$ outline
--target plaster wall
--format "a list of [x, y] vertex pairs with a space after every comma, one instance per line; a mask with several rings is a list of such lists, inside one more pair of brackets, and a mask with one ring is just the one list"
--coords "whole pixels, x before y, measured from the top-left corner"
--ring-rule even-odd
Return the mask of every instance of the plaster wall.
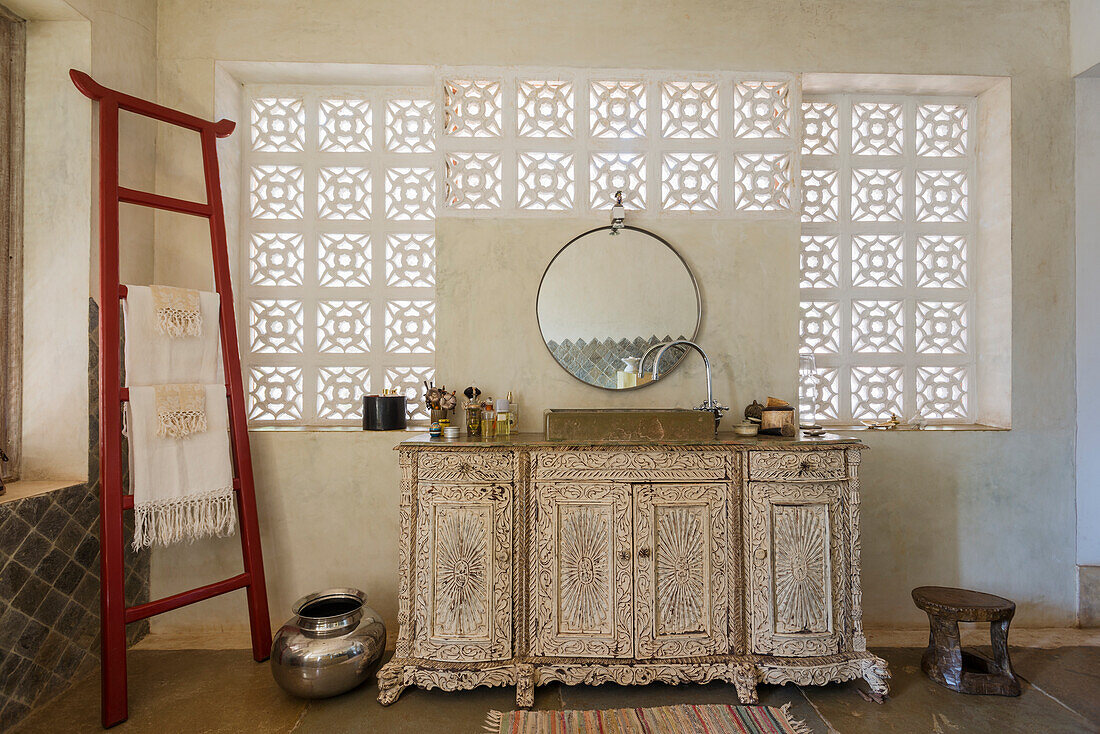
[[[537, 8], [469, 0], [457, 14], [453, 5], [431, 0], [416, 5], [332, 0], [308, 8], [289, 0], [202, 3], [161, 0], [158, 11], [158, 92], [161, 102], [212, 116], [216, 60], [407, 64], [538, 65], [1010, 76], [1012, 112], [1012, 314], [1012, 413], [1012, 431], [860, 434], [871, 447], [862, 468], [865, 620], [870, 627], [917, 627], [925, 622], [908, 597], [913, 585], [935, 583], [993, 590], [1016, 600], [1020, 625], [1072, 625], [1075, 607], [1073, 435], [1074, 431], [1073, 206], [1073, 89], [1069, 77], [1069, 5], [1064, 2], [973, 0], [964, 3], [859, 1], [796, 4], [691, 0], [620, 7], [570, 0]], [[392, 630], [396, 620], [398, 471], [391, 448], [402, 436], [334, 431], [254, 431], [252, 435], [273, 618], [283, 618], [295, 597], [333, 582], [364, 587]], [[533, 317], [535, 289], [545, 263], [568, 238], [602, 220], [439, 220], [438, 374], [452, 385], [474, 378], [494, 390], [515, 390], [527, 423], [545, 406], [688, 405], [698, 401], [702, 380], [694, 359], [656, 387], [620, 395], [585, 387], [563, 373], [544, 350]], [[738, 407], [768, 393], [794, 394], [797, 282], [796, 219], [765, 222], [637, 220], [678, 246], [700, 278], [706, 315], [700, 340], [716, 357], [716, 395]], [[152, 585], [154, 597], [234, 572], [239, 563], [237, 542], [232, 539], [154, 551]], [[206, 239], [158, 223], [155, 269], [159, 281], [195, 287], [211, 283]], [[156, 619], [155, 630], [239, 628], [245, 623], [243, 600], [223, 597]], [[163, 136], [158, 139], [157, 187], [163, 193], [201, 192], [201, 178], [186, 170], [188, 150]], [[487, 272], [508, 274], [515, 283], [511, 302], [482, 301], [472, 285]], [[768, 308], [758, 301], [763, 277], [772, 288]]]
[[1071, 76], [1077, 76], [1100, 64], [1100, 0], [1071, 0]]
[[[151, 0], [79, 0], [70, 4], [56, 0], [17, 0], [7, 6], [28, 20], [25, 146], [24, 217], [23, 478], [86, 479], [88, 468], [88, 295], [97, 289], [98, 264], [96, 124], [92, 104], [75, 89], [68, 77], [70, 67], [89, 71], [100, 83], [151, 97], [155, 96], [155, 2]], [[155, 165], [153, 128], [126, 116], [121, 121], [120, 167], [125, 185], [150, 189]], [[146, 282], [152, 277], [152, 215], [130, 210], [121, 214], [121, 250], [123, 280]]]
[[1095, 451], [1100, 442], [1100, 320], [1093, 287], [1100, 277], [1100, 179], [1100, 77], [1081, 77], [1076, 80], [1076, 183], [1077, 341], [1077, 563], [1081, 565], [1100, 565], [1100, 452]]

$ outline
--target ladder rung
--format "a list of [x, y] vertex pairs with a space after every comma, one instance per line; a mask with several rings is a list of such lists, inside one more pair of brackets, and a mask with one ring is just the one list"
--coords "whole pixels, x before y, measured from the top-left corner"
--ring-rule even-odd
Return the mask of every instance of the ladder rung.
[[[132, 494], [124, 494], [122, 497], [122, 508], [125, 510], [132, 510], [134, 507], [134, 498]], [[235, 477], [232, 482], [233, 491], [240, 491], [240, 479]]]
[[222, 581], [199, 587], [167, 597], [131, 607], [125, 608], [125, 623], [130, 623], [201, 601], [232, 591], [246, 587], [251, 583], [251, 575], [246, 572]]
[[[129, 402], [129, 388], [123, 387], [120, 390], [120, 402]], [[227, 398], [231, 396], [229, 385], [226, 385], [226, 392]]]
[[152, 207], [175, 212], [207, 217], [212, 216], [213, 211], [211, 205], [146, 192], [123, 187], [119, 187], [119, 201], [121, 202]]

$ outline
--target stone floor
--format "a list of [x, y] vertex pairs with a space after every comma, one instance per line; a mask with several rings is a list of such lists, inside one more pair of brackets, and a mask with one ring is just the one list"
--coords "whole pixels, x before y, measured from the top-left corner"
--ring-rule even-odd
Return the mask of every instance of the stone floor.
[[[396, 704], [385, 708], [376, 703], [373, 683], [335, 699], [307, 702], [290, 698], [274, 685], [267, 666], [253, 663], [245, 650], [143, 650], [130, 652], [130, 717], [117, 732], [281, 732], [338, 734], [342, 732], [414, 733], [481, 732], [486, 711], [514, 709], [512, 689], [484, 689], [454, 694], [409, 689]], [[1067, 734], [1100, 731], [1100, 647], [1060, 647], [1051, 649], [1013, 648], [1011, 655], [1019, 676], [1025, 680], [1020, 698], [957, 695], [930, 682], [919, 672], [920, 648], [879, 648], [874, 650], [888, 660], [893, 676], [891, 697], [881, 705], [864, 700], [855, 689], [865, 688], [862, 682], [815, 687], [760, 686], [761, 704], [780, 706], [790, 701], [793, 714], [807, 723], [814, 732], [966, 734], [972, 732]], [[571, 687], [555, 684], [537, 689], [536, 708], [606, 709], [687, 703], [736, 702], [732, 685], [619, 687]], [[94, 677], [80, 681], [65, 693], [33, 712], [14, 732], [99, 732], [99, 680]]]

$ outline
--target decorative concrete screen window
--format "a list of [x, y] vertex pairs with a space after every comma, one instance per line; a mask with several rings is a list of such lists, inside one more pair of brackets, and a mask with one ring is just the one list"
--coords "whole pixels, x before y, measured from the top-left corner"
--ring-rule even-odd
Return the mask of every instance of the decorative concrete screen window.
[[241, 332], [248, 385], [250, 420], [255, 425], [354, 424], [360, 415], [362, 394], [391, 387], [409, 396], [409, 418], [425, 419], [422, 383], [434, 377], [435, 327], [435, 217], [594, 215], [611, 207], [616, 190], [623, 191], [627, 209], [668, 216], [705, 216], [731, 218], [789, 218], [797, 214], [794, 131], [799, 99], [797, 79], [791, 75], [699, 74], [598, 70], [542, 72], [495, 69], [441, 70], [433, 87], [403, 88], [246, 85], [242, 109], [249, 122], [243, 146]]
[[435, 221], [439, 199], [438, 104], [432, 90], [373, 87], [327, 91], [318, 87], [245, 87], [248, 138], [243, 143], [241, 340], [244, 345], [250, 421], [259, 425], [351, 424], [360, 420], [362, 395], [389, 387], [408, 394], [410, 419], [425, 418], [422, 383], [433, 378], [435, 357]]
[[976, 358], [974, 281], [977, 249], [975, 97], [933, 98], [909, 96], [807, 95], [802, 103], [801, 172], [801, 348], [817, 358], [820, 421], [842, 425], [896, 415], [904, 421], [917, 415], [931, 423], [968, 423], [976, 420]]

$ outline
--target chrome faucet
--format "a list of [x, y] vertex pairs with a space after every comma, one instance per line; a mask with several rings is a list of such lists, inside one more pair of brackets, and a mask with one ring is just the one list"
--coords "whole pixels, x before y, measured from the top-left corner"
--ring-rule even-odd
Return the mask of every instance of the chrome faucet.
[[652, 378], [655, 382], [660, 378], [659, 365], [662, 357], [669, 348], [676, 346], [684, 346], [693, 348], [699, 353], [703, 360], [705, 369], [707, 398], [705, 402], [693, 409], [710, 412], [714, 415], [716, 434], [724, 412], [729, 410], [728, 406], [723, 406], [714, 400], [712, 388], [712, 375], [709, 360], [704, 350], [697, 344], [688, 340], [675, 340], [668, 342], [654, 345], [643, 354], [638, 367], [639, 373], [644, 373], [644, 365], [650, 354], [657, 350], [652, 369]]

